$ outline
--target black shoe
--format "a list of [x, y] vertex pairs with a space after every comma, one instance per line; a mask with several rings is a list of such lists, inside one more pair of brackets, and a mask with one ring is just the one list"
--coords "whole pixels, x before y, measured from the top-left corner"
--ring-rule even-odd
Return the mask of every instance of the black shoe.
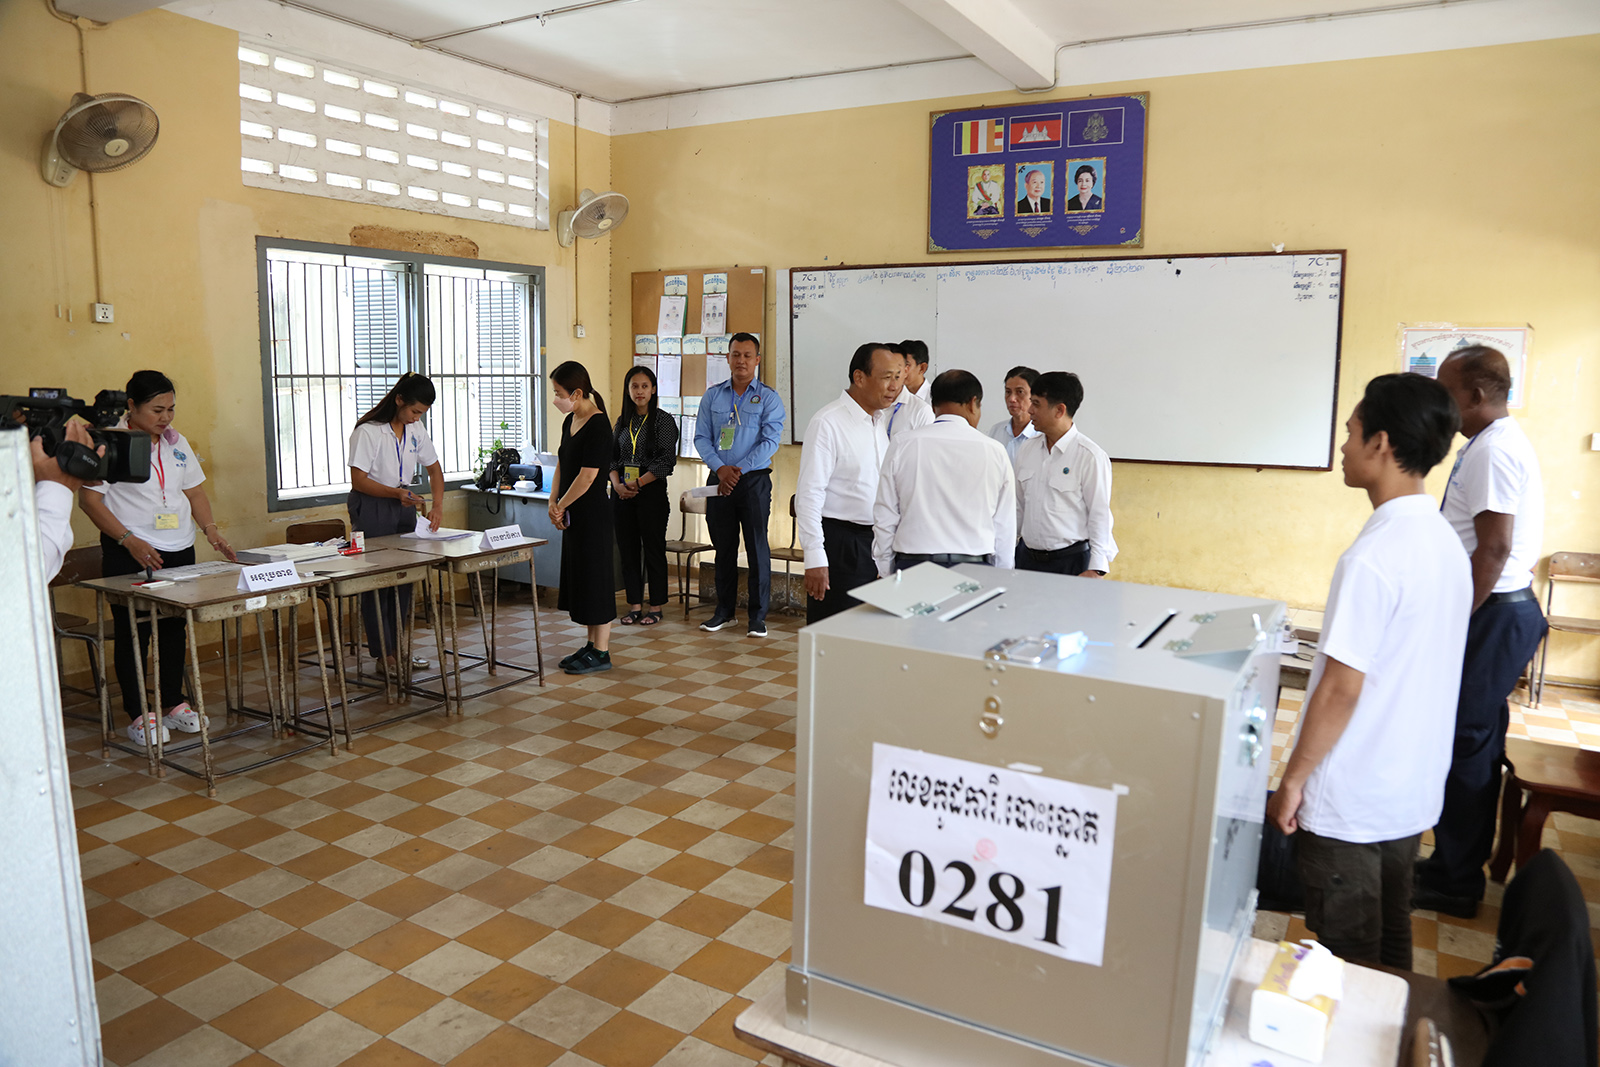
[[1413, 908], [1424, 910], [1429, 910], [1464, 919], [1472, 919], [1476, 917], [1480, 900], [1470, 897], [1453, 896], [1433, 890], [1421, 885], [1415, 885], [1413, 893]]
[[768, 636], [768, 632], [767, 627], [764, 621], [752, 621], [747, 631], [747, 636], [753, 638], [764, 638]]
[[719, 615], [714, 615], [713, 617], [700, 625], [699, 629], [706, 632], [715, 632], [723, 628], [733, 621], [731, 617], [723, 617]]
[[580, 675], [611, 670], [613, 666], [609, 651], [600, 651], [591, 647], [580, 653], [576, 661], [562, 668], [566, 674]]
[[561, 669], [565, 670], [574, 664], [587, 653], [593, 650], [593, 644], [591, 642], [586, 644], [583, 648], [564, 658], [558, 664]]

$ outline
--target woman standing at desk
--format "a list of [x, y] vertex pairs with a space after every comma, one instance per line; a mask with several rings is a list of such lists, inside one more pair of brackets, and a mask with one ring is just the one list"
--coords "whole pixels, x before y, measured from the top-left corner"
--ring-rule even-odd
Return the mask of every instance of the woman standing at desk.
[[[349, 460], [352, 490], [347, 500], [352, 529], [373, 537], [412, 532], [416, 524], [416, 511], [425, 501], [409, 489], [419, 463], [428, 471], [432, 499], [427, 515], [430, 528], [437, 530], [441, 522], [444, 481], [436, 451], [420, 421], [437, 398], [430, 378], [407, 371], [376, 406], [359, 420], [349, 439]], [[375, 660], [383, 660], [392, 672], [396, 667], [395, 590], [386, 589], [362, 595], [362, 614], [369, 650]], [[412, 588], [404, 586], [399, 589], [399, 616], [409, 617]], [[424, 659], [412, 656], [411, 665], [421, 670], [431, 665]]]
[[[171, 381], [159, 371], [140, 370], [126, 384], [128, 411], [118, 427], [149, 435], [151, 477], [144, 483], [104, 483], [86, 487], [80, 495], [81, 507], [101, 532], [102, 574], [107, 577], [195, 563], [196, 522], [215, 550], [231, 561], [236, 556], [212, 518], [211, 506], [201, 484], [206, 478], [187, 438], [171, 427], [175, 414], [175, 389]], [[198, 734], [202, 724], [183, 693], [187, 638], [183, 617], [165, 617], [156, 624], [160, 657], [159, 700], [167, 714], [158, 722], [155, 708], [140, 719], [139, 683], [134, 660], [133, 629], [127, 608], [114, 606], [114, 665], [129, 722], [128, 737], [140, 746], [154, 743], [149, 736], [158, 726], [162, 744], [169, 740], [171, 729]], [[149, 639], [149, 623], [138, 624], [140, 646]]]
[[[666, 482], [675, 466], [680, 429], [670, 414], [659, 411], [656, 376], [648, 367], [633, 366], [626, 375], [624, 388], [630, 402], [618, 416], [615, 429], [615, 455], [609, 471], [614, 495], [614, 517], [629, 611], [620, 621], [624, 625], [654, 625], [661, 621], [667, 596], [665, 536], [671, 511]], [[649, 612], [643, 611], [645, 578], [649, 583]]]
[[569, 612], [574, 622], [587, 626], [589, 643], [582, 649], [559, 663], [567, 674], [586, 674], [612, 669], [608, 638], [615, 614], [615, 590], [611, 562], [613, 540], [612, 514], [601, 472], [610, 470], [615, 443], [602, 398], [595, 392], [587, 369], [575, 361], [564, 362], [551, 373], [555, 406], [566, 414], [558, 454], [558, 464], [550, 490], [549, 515], [552, 525], [567, 532], [563, 539], [558, 608]]

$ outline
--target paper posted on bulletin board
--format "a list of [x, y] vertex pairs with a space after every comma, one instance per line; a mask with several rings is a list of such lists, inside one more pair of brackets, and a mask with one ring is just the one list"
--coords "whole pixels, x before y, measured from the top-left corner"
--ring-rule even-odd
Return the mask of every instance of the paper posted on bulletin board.
[[1509, 408], [1520, 408], [1524, 405], [1527, 361], [1533, 333], [1531, 326], [1515, 327], [1466, 327], [1445, 323], [1433, 324], [1401, 324], [1401, 368], [1403, 372], [1417, 373], [1432, 378], [1437, 377], [1439, 365], [1455, 350], [1480, 345], [1497, 349], [1506, 357], [1512, 377], [1507, 402]]

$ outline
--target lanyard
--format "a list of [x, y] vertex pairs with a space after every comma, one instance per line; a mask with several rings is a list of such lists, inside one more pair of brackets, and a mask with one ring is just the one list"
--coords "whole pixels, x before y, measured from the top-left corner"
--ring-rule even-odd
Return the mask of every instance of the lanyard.
[[401, 434], [396, 436], [395, 442], [397, 461], [397, 485], [404, 486], [409, 484], [404, 467], [404, 463], [402, 453], [402, 441], [406, 432], [403, 427]]
[[1441, 498], [1440, 511], [1442, 512], [1448, 499], [1450, 486], [1461, 466], [1467, 453], [1483, 431], [1471, 438], [1459, 452]]
[[898, 414], [905, 402], [903, 401], [897, 401], [894, 405], [888, 424], [887, 433], [892, 435], [892, 431], [895, 418]]
[[153, 446], [153, 450], [156, 454], [157, 462], [157, 471], [158, 483], [161, 491], [163, 507], [167, 506], [167, 496], [165, 484], [164, 463], [164, 459], [159, 440]]
[[637, 461], [639, 457], [638, 444], [639, 435], [642, 431], [644, 424], [644, 420], [640, 420], [637, 424], [637, 430], [631, 423], [628, 430], [632, 450], [631, 455]]

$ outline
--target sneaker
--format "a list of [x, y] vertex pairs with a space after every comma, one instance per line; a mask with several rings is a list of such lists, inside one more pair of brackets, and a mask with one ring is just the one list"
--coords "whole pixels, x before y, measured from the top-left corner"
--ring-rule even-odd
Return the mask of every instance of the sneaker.
[[425, 658], [417, 656], [412, 656], [410, 660], [411, 667], [415, 670], [424, 670], [431, 667], [431, 661]]
[[751, 622], [746, 636], [753, 638], [766, 638], [768, 635], [768, 630], [765, 621]]
[[1423, 910], [1428, 910], [1464, 919], [1476, 918], [1479, 901], [1473, 898], [1448, 895], [1421, 885], [1415, 885], [1413, 892], [1413, 908]]
[[[131, 722], [127, 728], [127, 736], [136, 744], [142, 747], [147, 747], [146, 723], [153, 729], [158, 725], [154, 713], [148, 713], [144, 719]], [[170, 733], [166, 725], [160, 725], [160, 743], [164, 745], [170, 741]]]
[[587, 643], [583, 648], [567, 656], [560, 660], [558, 666], [563, 670], [565, 670], [577, 662], [593, 649], [593, 643]]
[[592, 648], [585, 649], [573, 663], [562, 668], [566, 674], [579, 675], [612, 670], [613, 666], [609, 651], [602, 651]]
[[163, 719], [163, 727], [185, 733], [198, 733], [201, 729], [199, 716], [192, 708], [189, 703], [185, 701], [173, 708]]
[[713, 617], [700, 625], [699, 629], [706, 632], [716, 632], [723, 628], [733, 621], [731, 617], [723, 617], [719, 615], [714, 615]]

